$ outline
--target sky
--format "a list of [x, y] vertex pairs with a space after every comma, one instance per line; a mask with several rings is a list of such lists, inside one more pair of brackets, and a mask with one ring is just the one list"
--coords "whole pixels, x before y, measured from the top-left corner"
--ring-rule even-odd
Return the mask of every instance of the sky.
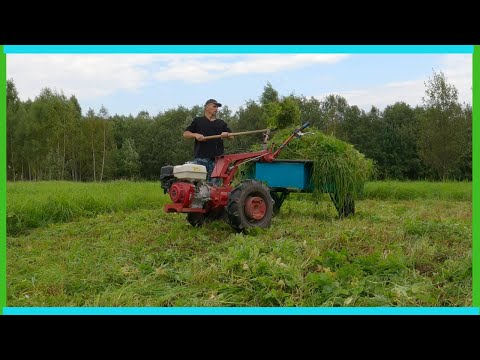
[[457, 87], [460, 102], [472, 104], [472, 54], [244, 54], [7, 54], [7, 79], [13, 79], [21, 100], [34, 99], [44, 87], [77, 97], [84, 115], [90, 107], [96, 112], [105, 105], [110, 115], [136, 115], [141, 111], [148, 111], [151, 116], [182, 105], [189, 108], [195, 105], [203, 106], [207, 99], [213, 98], [225, 105], [234, 112], [251, 100], [258, 101], [268, 81], [282, 97], [292, 94], [320, 99], [333, 93], [345, 97], [350, 105], [356, 105], [367, 111], [373, 106], [382, 109], [400, 100], [413, 106], [422, 104], [422, 98], [425, 94], [425, 82], [435, 72], [444, 72], [448, 83]]

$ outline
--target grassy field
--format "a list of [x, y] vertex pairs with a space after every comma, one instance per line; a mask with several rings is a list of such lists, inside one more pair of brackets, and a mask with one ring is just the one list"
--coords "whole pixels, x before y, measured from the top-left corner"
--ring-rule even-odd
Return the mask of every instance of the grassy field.
[[79, 184], [65, 182], [7, 183], [7, 306], [472, 306], [471, 221], [471, 183], [385, 182], [368, 183], [362, 198], [356, 202], [356, 216], [340, 220], [330, 200], [315, 204], [308, 194], [290, 196], [269, 229], [256, 229], [248, 235], [237, 234], [224, 222], [212, 222], [199, 229], [190, 227], [183, 214], [165, 214], [162, 209], [169, 200], [157, 183], [118, 182], [101, 184]]

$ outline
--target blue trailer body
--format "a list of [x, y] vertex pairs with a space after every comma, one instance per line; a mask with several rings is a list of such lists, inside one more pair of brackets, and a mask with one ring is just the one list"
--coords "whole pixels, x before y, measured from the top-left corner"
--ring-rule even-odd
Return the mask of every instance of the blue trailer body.
[[[278, 213], [282, 204], [290, 192], [313, 192], [312, 172], [313, 168], [313, 161], [309, 160], [275, 160], [269, 163], [255, 161], [246, 174], [248, 178], [264, 182], [269, 187], [271, 196], [274, 201], [274, 214]], [[351, 194], [347, 194], [343, 201], [340, 200], [336, 192], [334, 183], [323, 184], [321, 191], [329, 194], [340, 216], [344, 217], [355, 213], [355, 209], [354, 200]]]
[[269, 163], [255, 162], [252, 171], [249, 175], [249, 177], [266, 183], [270, 188], [275, 189], [281, 188], [296, 191], [301, 191], [310, 192], [313, 188], [311, 181], [312, 168], [313, 162], [308, 160], [275, 160]]

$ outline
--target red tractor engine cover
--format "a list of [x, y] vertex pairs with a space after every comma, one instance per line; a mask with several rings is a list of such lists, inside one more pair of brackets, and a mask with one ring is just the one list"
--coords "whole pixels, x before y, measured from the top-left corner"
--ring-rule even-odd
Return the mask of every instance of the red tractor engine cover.
[[188, 207], [192, 200], [192, 196], [194, 195], [195, 187], [194, 185], [190, 183], [180, 182], [176, 182], [172, 184], [169, 190], [169, 194], [171, 199], [174, 203], [178, 203], [182, 204], [182, 207]]

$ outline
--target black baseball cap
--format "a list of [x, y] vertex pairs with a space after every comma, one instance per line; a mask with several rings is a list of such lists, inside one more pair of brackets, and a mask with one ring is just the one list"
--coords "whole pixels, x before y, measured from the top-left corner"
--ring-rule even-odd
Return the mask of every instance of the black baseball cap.
[[204, 106], [208, 106], [207, 105], [212, 103], [217, 105], [217, 107], [221, 107], [222, 105], [222, 104], [218, 102], [214, 99], [210, 99], [208, 100], [207, 100]]

